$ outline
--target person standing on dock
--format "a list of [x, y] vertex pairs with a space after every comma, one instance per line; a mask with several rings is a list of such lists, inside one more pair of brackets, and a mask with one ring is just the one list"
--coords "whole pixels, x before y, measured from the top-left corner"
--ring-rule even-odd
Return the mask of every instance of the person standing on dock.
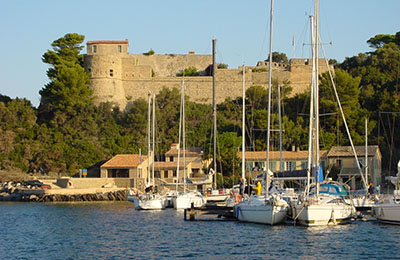
[[239, 192], [239, 193], [243, 198], [245, 186], [245, 182], [242, 177], [240, 177]]

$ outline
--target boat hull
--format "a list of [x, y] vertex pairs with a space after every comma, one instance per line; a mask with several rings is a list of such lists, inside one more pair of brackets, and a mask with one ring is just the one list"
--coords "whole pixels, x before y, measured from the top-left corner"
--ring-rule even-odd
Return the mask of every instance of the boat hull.
[[134, 208], [138, 210], [162, 210], [166, 208], [166, 200], [162, 197], [150, 197], [152, 198], [144, 197], [145, 198], [132, 197], [130, 201], [134, 202]]
[[383, 222], [384, 223], [400, 225], [400, 204], [377, 204], [377, 205], [373, 207], [374, 214], [379, 222]]
[[352, 205], [344, 204], [339, 204], [329, 203], [327, 204], [300, 204], [296, 205], [291, 209], [293, 210], [292, 214], [297, 222], [302, 225], [307, 226], [315, 226], [332, 225], [343, 224], [347, 223], [351, 220], [355, 213], [355, 209]]
[[235, 216], [239, 221], [263, 224], [273, 225], [281, 223], [285, 221], [287, 215], [288, 209], [288, 204], [283, 200], [279, 198], [274, 198], [266, 200], [264, 197], [254, 197], [250, 197], [250, 198], [235, 205], [234, 206], [234, 212]]
[[235, 205], [234, 207], [236, 216], [239, 221], [246, 222], [265, 224], [273, 225], [281, 223], [285, 220], [287, 212], [287, 207], [268, 205], [259, 206], [255, 206], [251, 207], [247, 205]]
[[369, 196], [363, 196], [344, 200], [348, 203], [354, 205], [354, 207], [358, 210], [370, 210], [373, 206], [375, 203], [373, 199], [368, 197]]
[[186, 209], [191, 207], [191, 206], [193, 202], [194, 207], [202, 207], [206, 204], [206, 200], [202, 195], [192, 194], [181, 194], [183, 195], [179, 195], [173, 198], [173, 205], [175, 209]]

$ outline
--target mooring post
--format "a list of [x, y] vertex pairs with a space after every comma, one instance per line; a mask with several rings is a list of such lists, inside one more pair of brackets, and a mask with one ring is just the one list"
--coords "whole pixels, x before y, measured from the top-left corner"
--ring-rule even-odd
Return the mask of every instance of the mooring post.
[[191, 203], [190, 216], [190, 221], [194, 221], [195, 219], [195, 213], [194, 206], [194, 202]]

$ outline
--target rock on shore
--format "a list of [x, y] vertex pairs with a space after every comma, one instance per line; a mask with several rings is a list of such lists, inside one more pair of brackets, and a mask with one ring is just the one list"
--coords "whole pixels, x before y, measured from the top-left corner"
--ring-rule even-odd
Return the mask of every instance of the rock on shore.
[[48, 194], [44, 192], [39, 192], [43, 189], [38, 185], [32, 185], [32, 183], [23, 181], [18, 181], [14, 182], [5, 182], [0, 184], [0, 201], [23, 201], [44, 202], [85, 201], [127, 201], [127, 191], [123, 190], [112, 191], [104, 192], [100, 192], [88, 194]]

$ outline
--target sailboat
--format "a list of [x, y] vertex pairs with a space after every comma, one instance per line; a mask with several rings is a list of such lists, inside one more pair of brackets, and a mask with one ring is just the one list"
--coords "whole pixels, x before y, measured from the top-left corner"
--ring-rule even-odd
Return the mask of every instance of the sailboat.
[[268, 98], [268, 120], [267, 141], [267, 156], [265, 177], [264, 186], [264, 194], [256, 195], [252, 195], [247, 199], [246, 199], [233, 206], [235, 216], [239, 221], [273, 225], [281, 223], [285, 220], [288, 209], [288, 203], [281, 198], [279, 194], [270, 194], [269, 192], [270, 176], [273, 175], [269, 168], [270, 120], [271, 96], [272, 66], [272, 38], [273, 6], [273, 0], [271, 0], [270, 23], [270, 42], [269, 65], [269, 75]]
[[[191, 191], [187, 192], [186, 189], [186, 159], [185, 128], [185, 108], [184, 87], [185, 89], [184, 82], [184, 78], [182, 79], [181, 92], [180, 119], [179, 126], [178, 143], [177, 148], [178, 152], [177, 171], [176, 196], [173, 197], [173, 205], [175, 209], [183, 209], [190, 208], [193, 202], [194, 207], [201, 207], [206, 204], [206, 200], [202, 194], [196, 190], [197, 191]], [[178, 193], [179, 181], [180, 156], [181, 139], [181, 134], [182, 132], [183, 166], [183, 191]]]
[[398, 172], [396, 177], [390, 177], [391, 182], [395, 185], [395, 188], [392, 195], [385, 198], [376, 202], [376, 203], [372, 208], [374, 214], [377, 220], [384, 223], [395, 224], [400, 224], [400, 160], [398, 163]]
[[[322, 183], [323, 179], [322, 169], [320, 165], [319, 150], [319, 106], [318, 73], [318, 44], [319, 40], [318, 29], [318, 0], [315, 0], [315, 17], [311, 16], [311, 30], [312, 34], [311, 38], [312, 44], [312, 75], [311, 94], [310, 111], [308, 161], [307, 166], [307, 185], [304, 196], [297, 201], [292, 202], [292, 215], [294, 220], [305, 226], [313, 226], [346, 223], [354, 216], [355, 212], [354, 206], [345, 202], [342, 195], [344, 188], [339, 184], [334, 182]], [[315, 183], [311, 184], [311, 173], [315, 174]]]
[[[151, 154], [152, 162], [152, 168], [151, 166], [152, 171], [151, 178], [150, 175], [150, 168], [148, 168], [148, 181], [147, 185], [150, 190], [144, 194], [134, 199], [135, 209], [144, 210], [160, 210], [165, 209], [166, 205], [166, 199], [158, 193], [153, 193], [152, 189], [155, 185], [154, 168], [155, 134], [155, 95], [153, 95], [152, 103], [153, 107], [152, 112], [152, 151], [150, 151], [150, 130], [149, 133], [149, 150]], [[148, 119], [150, 123], [150, 108], [151, 98], [149, 94], [149, 117]], [[150, 156], [149, 159], [150, 161]]]

